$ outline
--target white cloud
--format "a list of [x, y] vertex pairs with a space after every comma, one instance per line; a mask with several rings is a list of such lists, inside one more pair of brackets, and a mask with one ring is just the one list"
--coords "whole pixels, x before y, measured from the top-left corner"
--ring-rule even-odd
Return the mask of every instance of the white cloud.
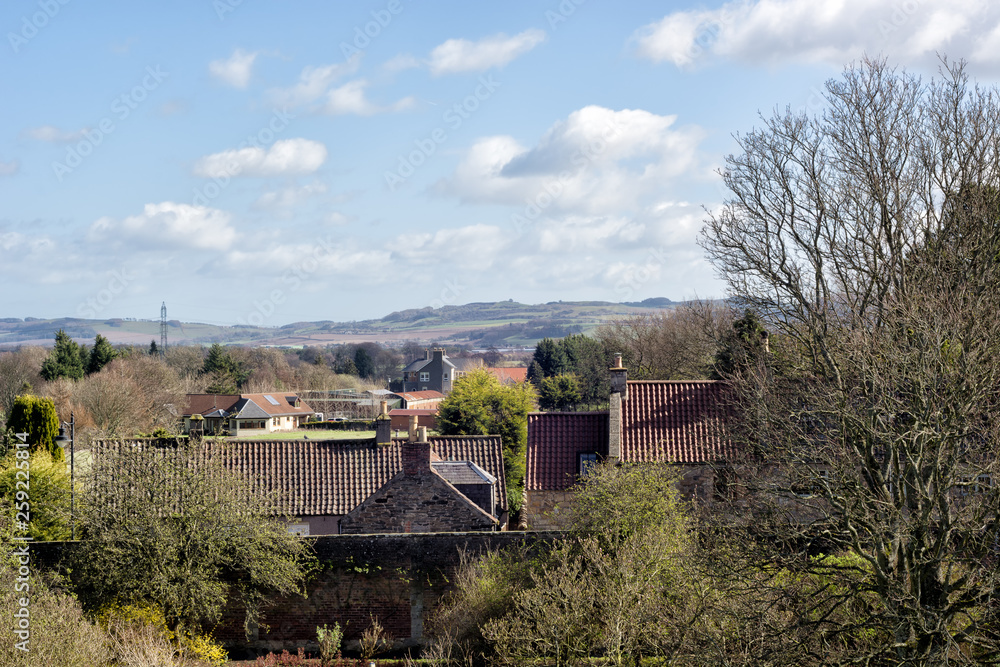
[[350, 216], [338, 211], [332, 211], [325, 215], [322, 221], [322, 224], [336, 227], [345, 226], [358, 218]]
[[512, 230], [505, 230], [495, 226], [479, 224], [457, 228], [442, 229], [432, 233], [403, 234], [389, 244], [393, 260], [402, 263], [411, 268], [428, 265], [456, 266], [465, 269], [485, 269], [490, 267], [499, 253], [503, 251], [511, 242], [513, 238]]
[[379, 106], [369, 101], [365, 95], [365, 90], [369, 84], [365, 79], [359, 79], [345, 84], [328, 92], [325, 101], [320, 111], [330, 115], [342, 115], [353, 114], [363, 116], [368, 116], [383, 112], [404, 110], [413, 106], [415, 100], [411, 97], [404, 98], [388, 106]]
[[813, 0], [735, 0], [713, 10], [691, 10], [675, 12], [638, 30], [633, 36], [638, 55], [656, 62], [669, 62], [679, 67], [690, 66], [710, 56], [741, 62], [767, 63], [780, 62], [822, 62], [840, 66], [867, 53], [885, 55], [895, 61], [936, 60], [936, 53], [969, 54], [972, 62], [1000, 65], [1000, 50], [995, 48], [1000, 38], [1000, 4], [986, 0], [846, 0], [818, 3]]
[[206, 267], [207, 273], [218, 273], [227, 277], [244, 274], [256, 276], [265, 275], [282, 275], [287, 279], [282, 282], [294, 289], [301, 285], [318, 289], [329, 286], [320, 279], [325, 276], [382, 276], [383, 281], [390, 281], [392, 268], [387, 249], [366, 247], [350, 239], [328, 236], [310, 244], [298, 243], [270, 244], [260, 249], [235, 249], [228, 252], [218, 264]]
[[517, 57], [529, 51], [546, 39], [545, 31], [538, 29], [530, 29], [511, 37], [502, 33], [474, 42], [464, 39], [451, 39], [434, 48], [430, 55], [430, 68], [432, 73], [437, 75], [471, 71], [480, 71], [495, 67], [502, 67]]
[[53, 143], [70, 143], [81, 139], [88, 128], [75, 131], [64, 131], [50, 125], [45, 125], [34, 128], [25, 129], [22, 134], [28, 138], [38, 141]]
[[287, 187], [277, 191], [266, 192], [258, 198], [254, 204], [255, 208], [268, 209], [291, 209], [306, 199], [327, 192], [328, 188], [325, 184], [317, 182], [298, 187]]
[[360, 54], [356, 54], [345, 62], [316, 67], [308, 66], [303, 69], [296, 84], [290, 87], [274, 89], [270, 92], [271, 99], [278, 105], [298, 106], [316, 101], [325, 95], [328, 90], [337, 80], [355, 73], [359, 68], [361, 60]]
[[8, 162], [0, 162], [0, 177], [13, 175], [19, 171], [20, 167], [20, 162], [17, 160], [13, 160]]
[[230, 214], [224, 211], [202, 206], [196, 206], [168, 201], [157, 204], [146, 204], [142, 213], [119, 221], [108, 217], [100, 218], [91, 225], [88, 235], [89, 240], [96, 242], [116, 241], [125, 240], [143, 248], [156, 249], [166, 246], [191, 249], [210, 250], [227, 250], [236, 239], [236, 231], [230, 223]]
[[209, 71], [216, 78], [226, 84], [236, 88], [246, 88], [250, 79], [254, 62], [259, 52], [247, 52], [237, 47], [229, 59], [212, 61], [209, 65]]
[[399, 54], [382, 65], [383, 69], [389, 72], [397, 72], [420, 67], [421, 65], [420, 60], [409, 54]]
[[323, 143], [302, 138], [294, 138], [276, 141], [269, 148], [251, 147], [229, 150], [205, 156], [199, 159], [193, 168], [196, 175], [208, 178], [242, 176], [270, 176], [282, 174], [299, 174], [315, 172], [327, 159], [327, 149]]
[[698, 173], [698, 146], [704, 132], [696, 127], [673, 129], [675, 116], [661, 116], [642, 110], [613, 110], [590, 105], [575, 112], [549, 129], [534, 148], [526, 148], [510, 137], [487, 137], [476, 142], [468, 151], [451, 178], [439, 184], [438, 191], [460, 197], [463, 201], [514, 205], [528, 209], [534, 206], [534, 215], [571, 212], [586, 215], [613, 215], [635, 208], [643, 194], [662, 191], [679, 178]]

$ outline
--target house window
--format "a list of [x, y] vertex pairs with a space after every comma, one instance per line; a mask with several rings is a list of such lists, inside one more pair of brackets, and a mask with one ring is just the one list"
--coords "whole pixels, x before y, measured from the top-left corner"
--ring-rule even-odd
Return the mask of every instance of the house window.
[[732, 469], [723, 467], [718, 469], [715, 474], [714, 483], [714, 499], [719, 502], [731, 501], [739, 499], [740, 495], [739, 490], [739, 481], [736, 473]]
[[963, 478], [959, 491], [960, 495], [964, 496], [971, 495], [978, 495], [988, 492], [993, 485], [992, 479], [989, 474], [981, 474], [973, 478]]
[[581, 453], [579, 456], [579, 463], [578, 468], [580, 477], [585, 477], [589, 475], [597, 464], [597, 453]]
[[448, 375], [446, 374], [444, 374], [443, 379], [444, 381], [448, 381]]
[[307, 537], [310, 535], [309, 528], [309, 523], [305, 522], [300, 523], [293, 523], [288, 525], [287, 528], [288, 532], [299, 537]]
[[421, 372], [419, 377], [419, 381], [422, 382], [429, 382], [430, 378], [430, 373], [428, 372]]

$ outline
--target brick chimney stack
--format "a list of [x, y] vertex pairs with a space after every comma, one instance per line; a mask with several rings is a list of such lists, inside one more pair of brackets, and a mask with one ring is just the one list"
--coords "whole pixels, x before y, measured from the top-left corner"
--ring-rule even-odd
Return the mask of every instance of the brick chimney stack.
[[611, 392], [620, 394], [623, 400], [628, 398], [627, 383], [627, 369], [622, 366], [622, 356], [619, 352], [614, 355], [614, 366], [610, 369], [611, 377]]
[[376, 440], [376, 445], [386, 445], [391, 444], [391, 419], [388, 413], [387, 401], [383, 399], [380, 403], [380, 414], [375, 418]]
[[427, 440], [426, 431], [426, 427], [419, 427], [419, 439], [415, 441], [409, 441], [403, 445], [403, 470], [405, 475], [418, 475], [430, 471], [430, 444]]
[[627, 371], [622, 364], [622, 357], [620, 353], [614, 356], [614, 366], [610, 369], [611, 377], [611, 391], [609, 403], [609, 437], [608, 460], [612, 462], [617, 462], [621, 460], [622, 422], [622, 401], [628, 399]]

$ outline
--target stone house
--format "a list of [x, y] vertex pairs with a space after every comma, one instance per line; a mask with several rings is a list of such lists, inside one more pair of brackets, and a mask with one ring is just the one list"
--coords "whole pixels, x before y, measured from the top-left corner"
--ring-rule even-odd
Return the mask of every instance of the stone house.
[[402, 469], [383, 485], [340, 520], [340, 532], [344, 534], [370, 534], [424, 532], [454, 532], [495, 530], [499, 528], [499, 522], [494, 513], [495, 487], [497, 479], [471, 461], [453, 462], [443, 461], [433, 452], [424, 427], [420, 427], [420, 437], [401, 443]]
[[[341, 520], [388, 485], [382, 497], [391, 491], [397, 500], [393, 506], [401, 509], [398, 476], [404, 471], [408, 448], [418, 436], [399, 439], [389, 438], [389, 418], [382, 420], [379, 437], [353, 440], [204, 440], [192, 455], [194, 461], [213, 460], [247, 480], [251, 487], [278, 498], [275, 515], [289, 518], [289, 529], [302, 535], [330, 535], [342, 532]], [[354, 532], [375, 528], [378, 522], [386, 523], [379, 531], [434, 531], [503, 530], [508, 523], [508, 503], [502, 446], [500, 436], [449, 436], [428, 438], [420, 447], [428, 449], [428, 473], [419, 480], [433, 473], [434, 484], [410, 484], [411, 480], [401, 480], [411, 503], [429, 503], [421, 506], [435, 510], [437, 502], [445, 499], [454, 512], [433, 512], [425, 519], [410, 517], [389, 526], [389, 520], [367, 513], [348, 522]], [[94, 456], [98, 463], [103, 452], [115, 447], [150, 446], [162, 448], [167, 455], [183, 456], [184, 452], [173, 440], [115, 441], [95, 441]]]
[[527, 466], [525, 481], [525, 510], [528, 524], [531, 529], [556, 529], [564, 525], [560, 515], [572, 501], [571, 487], [586, 473], [587, 466], [599, 461], [628, 462], [658, 462], [681, 467], [680, 489], [683, 495], [710, 503], [725, 478], [725, 470], [736, 454], [733, 445], [723, 434], [726, 383], [713, 381], [629, 381], [618, 357], [611, 371], [612, 387], [608, 411], [573, 413], [531, 413], [528, 423]]
[[439, 348], [425, 350], [425, 357], [412, 362], [403, 369], [402, 392], [408, 392], [434, 390], [446, 395], [451, 392], [455, 379], [456, 367], [447, 357], [444, 350]]

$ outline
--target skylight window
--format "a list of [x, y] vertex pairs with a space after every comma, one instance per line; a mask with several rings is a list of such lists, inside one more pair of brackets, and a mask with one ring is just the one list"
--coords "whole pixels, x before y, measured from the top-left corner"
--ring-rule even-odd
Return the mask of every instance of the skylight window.
[[278, 407], [279, 403], [273, 396], [268, 394], [264, 394], [264, 398], [272, 405]]

